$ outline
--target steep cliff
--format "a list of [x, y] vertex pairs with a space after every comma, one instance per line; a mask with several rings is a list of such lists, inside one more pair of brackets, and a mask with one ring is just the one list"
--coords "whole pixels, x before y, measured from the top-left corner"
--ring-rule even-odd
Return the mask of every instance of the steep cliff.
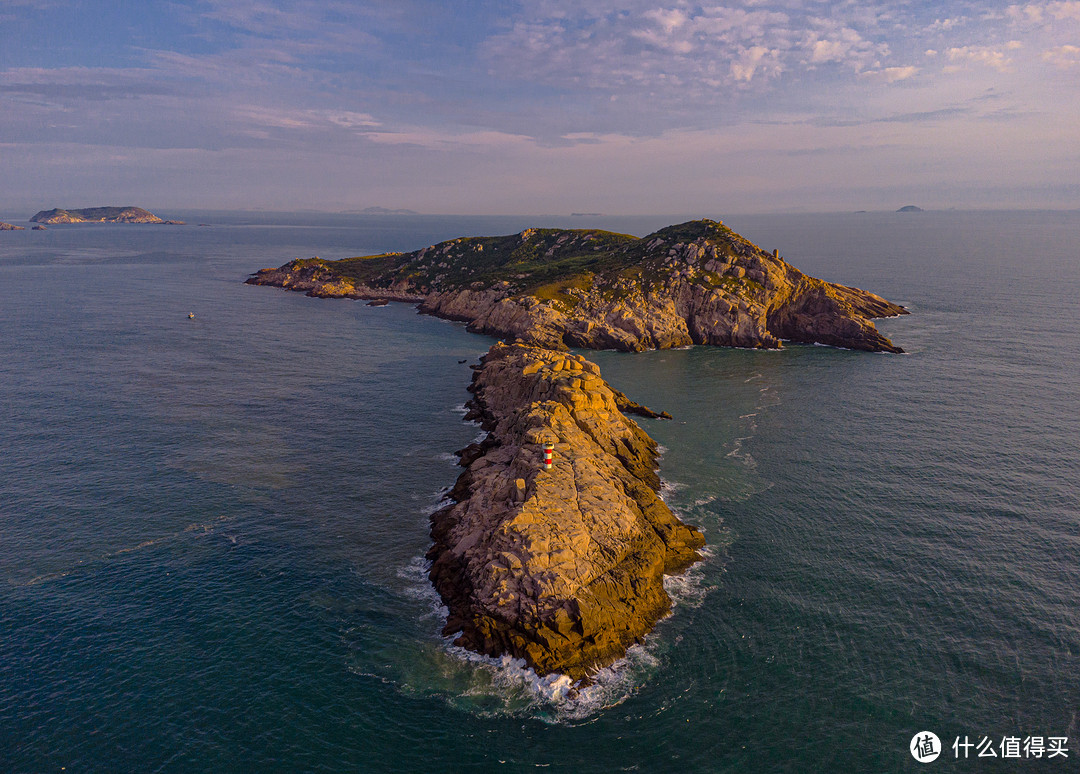
[[418, 301], [423, 312], [468, 322], [470, 330], [548, 348], [585, 347], [634, 351], [698, 344], [775, 348], [784, 340], [831, 345], [871, 351], [901, 352], [871, 322], [875, 318], [907, 314], [906, 310], [872, 293], [811, 278], [715, 221], [699, 220], [668, 227], [643, 238], [592, 230], [528, 229], [516, 235], [456, 239], [416, 251], [333, 261], [306, 259], [258, 272], [247, 282], [302, 290], [312, 295]]
[[[596, 365], [575, 355], [523, 345], [493, 345], [474, 375], [470, 416], [480, 419], [489, 436], [461, 452], [465, 469], [451, 493], [456, 502], [432, 515], [431, 580], [450, 609], [445, 633], [458, 633], [457, 644], [484, 654], [521, 656], [540, 674], [560, 672], [580, 681], [625, 653], [627, 647], [640, 640], [671, 607], [662, 583], [664, 574], [679, 571], [700, 558], [696, 550], [705, 544], [701, 533], [679, 521], [659, 498], [656, 443], [618, 409], [629, 402], [605, 383]], [[557, 444], [552, 470], [542, 469], [542, 444], [547, 439]]]

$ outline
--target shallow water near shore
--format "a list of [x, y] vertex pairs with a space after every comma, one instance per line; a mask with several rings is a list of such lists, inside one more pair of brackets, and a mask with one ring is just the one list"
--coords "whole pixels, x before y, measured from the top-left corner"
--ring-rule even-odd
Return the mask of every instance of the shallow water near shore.
[[[685, 577], [668, 579], [676, 609], [629, 658], [576, 698], [511, 663], [471, 657], [441, 638], [442, 611], [425, 578], [429, 516], [460, 471], [450, 453], [476, 439], [478, 427], [461, 421], [470, 368], [492, 342], [397, 303], [379, 308], [241, 284], [256, 269], [315, 254], [328, 258], [414, 248], [462, 235], [512, 233], [528, 226], [599, 227], [642, 235], [677, 218], [456, 218], [168, 213], [209, 227], [81, 225], [3, 234], [0, 244], [0, 395], [0, 483], [0, 771], [518, 771], [914, 771], [921, 767], [907, 751], [913, 733], [934, 730], [948, 748], [938, 765], [960, 765], [949, 746], [955, 737], [1069, 736], [1070, 758], [1041, 761], [1045, 771], [1073, 771], [1080, 754], [1080, 359], [1079, 213], [948, 213], [729, 217], [726, 224], [809, 274], [878, 292], [915, 313], [878, 324], [909, 355], [876, 355], [806, 345], [768, 352], [698, 348], [638, 354], [586, 352], [615, 387], [675, 420], [640, 422], [663, 446], [664, 498], [687, 520], [705, 529], [710, 554]], [[1021, 770], [1032, 762], [969, 761], [978, 770]]]

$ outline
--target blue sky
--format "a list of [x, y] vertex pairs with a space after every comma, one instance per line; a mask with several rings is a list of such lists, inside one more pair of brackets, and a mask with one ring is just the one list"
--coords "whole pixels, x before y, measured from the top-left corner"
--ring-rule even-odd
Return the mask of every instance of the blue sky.
[[404, 207], [431, 213], [711, 213], [893, 209], [909, 202], [929, 207], [1079, 207], [1080, 203], [1080, 0], [1036, 0], [1032, 2], [741, 0], [696, 3], [673, 0], [564, 0], [443, 2], [303, 0], [167, 1], [0, 0], [0, 206], [2, 212], [127, 203], [156, 208], [244, 208], [353, 210], [371, 206]]

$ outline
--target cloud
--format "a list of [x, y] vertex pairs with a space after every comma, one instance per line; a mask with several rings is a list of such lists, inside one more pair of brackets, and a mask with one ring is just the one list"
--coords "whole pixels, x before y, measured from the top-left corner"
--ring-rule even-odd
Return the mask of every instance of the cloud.
[[778, 75], [782, 68], [779, 59], [779, 51], [772, 50], [764, 46], [752, 46], [744, 50], [731, 61], [730, 68], [731, 77], [738, 81], [750, 82], [756, 73], [760, 70], [771, 76]]
[[1080, 22], [1080, 0], [1053, 0], [1049, 2], [1037, 2], [1013, 5], [1006, 8], [1004, 16], [1014, 24], [1023, 25], [1042, 25], [1054, 20]]
[[132, 99], [144, 96], [177, 94], [182, 91], [180, 85], [162, 77], [161, 73], [151, 69], [141, 68], [119, 69], [115, 68], [64, 67], [58, 68], [23, 67], [0, 71], [0, 94], [31, 96], [66, 104], [79, 100], [102, 101], [121, 99]]
[[915, 76], [920, 71], [917, 66], [900, 66], [888, 67], [877, 70], [869, 70], [861, 73], [862, 77], [870, 81], [878, 83], [893, 83], [909, 79]]
[[967, 23], [969, 19], [964, 16], [954, 17], [941, 19], [937, 19], [931, 24], [926, 27], [927, 31], [932, 32], [950, 32], [955, 28]]
[[378, 144], [414, 146], [431, 150], [444, 150], [466, 149], [474, 151], [489, 151], [538, 146], [534, 138], [528, 136], [495, 131], [481, 131], [460, 133], [427, 128], [415, 128], [395, 131], [373, 131], [365, 134], [366, 138]]
[[343, 110], [295, 109], [276, 109], [255, 105], [241, 105], [231, 108], [232, 117], [245, 124], [251, 126], [297, 130], [337, 128], [366, 131], [382, 126], [370, 114]]
[[1043, 61], [1062, 69], [1067, 69], [1073, 67], [1080, 66], [1080, 47], [1073, 45], [1067, 44], [1047, 50], [1043, 53], [1041, 57]]
[[806, 34], [801, 43], [808, 55], [807, 62], [811, 65], [834, 63], [844, 65], [858, 72], [877, 56], [888, 54], [888, 47], [884, 44], [876, 44], [867, 40], [854, 29], [826, 20], [819, 19], [814, 22], [819, 29]]
[[[946, 72], [956, 72], [962, 69], [967, 64], [976, 64], [992, 68], [1000, 72], [1010, 72], [1013, 68], [1013, 60], [1002, 50], [988, 46], [964, 46], [951, 48], [945, 52], [949, 61], [955, 63], [944, 68]], [[1017, 41], [1011, 41], [1005, 46], [1006, 50], [1018, 50], [1022, 45]]]
[[702, 100], [710, 104], [772, 81], [785, 74], [798, 75], [831, 65], [853, 73], [888, 67], [889, 47], [878, 26], [881, 8], [859, 9], [825, 9], [838, 16], [807, 15], [803, 2], [756, 2], [692, 5], [676, 1], [669, 4], [640, 2], [544, 0], [526, 8], [506, 29], [490, 37], [480, 48], [494, 73], [508, 79], [543, 83], [564, 88], [571, 86], [613, 92], [623, 98], [648, 94], [654, 101], [677, 87], [682, 100]]

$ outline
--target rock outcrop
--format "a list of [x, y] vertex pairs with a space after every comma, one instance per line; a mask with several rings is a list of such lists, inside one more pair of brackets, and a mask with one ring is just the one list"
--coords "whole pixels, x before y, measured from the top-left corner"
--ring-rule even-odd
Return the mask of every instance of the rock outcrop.
[[29, 221], [34, 223], [59, 224], [98, 222], [121, 223], [135, 223], [183, 225], [183, 221], [167, 221], [142, 208], [126, 206], [128, 207], [100, 207], [80, 209], [55, 209], [37, 212]]
[[0, 231], [26, 230], [23, 226], [18, 226], [4, 222], [0, 222]]
[[279, 268], [264, 268], [247, 280], [247, 284], [266, 285], [303, 292], [312, 297], [329, 298], [350, 298], [358, 300], [395, 301], [415, 303], [423, 302], [427, 296], [415, 292], [411, 284], [406, 282], [388, 287], [373, 287], [353, 281], [334, 272], [332, 265], [317, 258], [294, 261]]
[[[704, 536], [677, 519], [658, 496], [657, 444], [619, 409], [636, 406], [606, 384], [596, 365], [576, 355], [519, 344], [494, 345], [474, 374], [470, 416], [481, 421], [489, 436], [459, 453], [465, 470], [450, 493], [455, 502], [432, 515], [431, 580], [450, 610], [444, 633], [457, 634], [456, 643], [479, 653], [521, 657], [540, 674], [557, 672], [585, 681], [599, 668], [622, 656], [630, 645], [639, 641], [671, 607], [662, 576], [679, 571], [698, 560]], [[553, 469], [542, 469], [542, 444], [547, 439], [556, 443]]]
[[335, 261], [301, 260], [259, 272], [247, 282], [305, 291], [314, 296], [418, 301], [422, 312], [467, 322], [471, 331], [555, 349], [577, 347], [634, 351], [700, 344], [772, 349], [787, 341], [824, 344], [870, 351], [902, 352], [875, 328], [872, 319], [907, 314], [905, 309], [872, 293], [808, 277], [774, 253], [764, 251], [716, 221], [700, 220], [669, 227], [643, 238], [588, 230], [529, 229], [513, 236], [452, 240], [417, 251]]

